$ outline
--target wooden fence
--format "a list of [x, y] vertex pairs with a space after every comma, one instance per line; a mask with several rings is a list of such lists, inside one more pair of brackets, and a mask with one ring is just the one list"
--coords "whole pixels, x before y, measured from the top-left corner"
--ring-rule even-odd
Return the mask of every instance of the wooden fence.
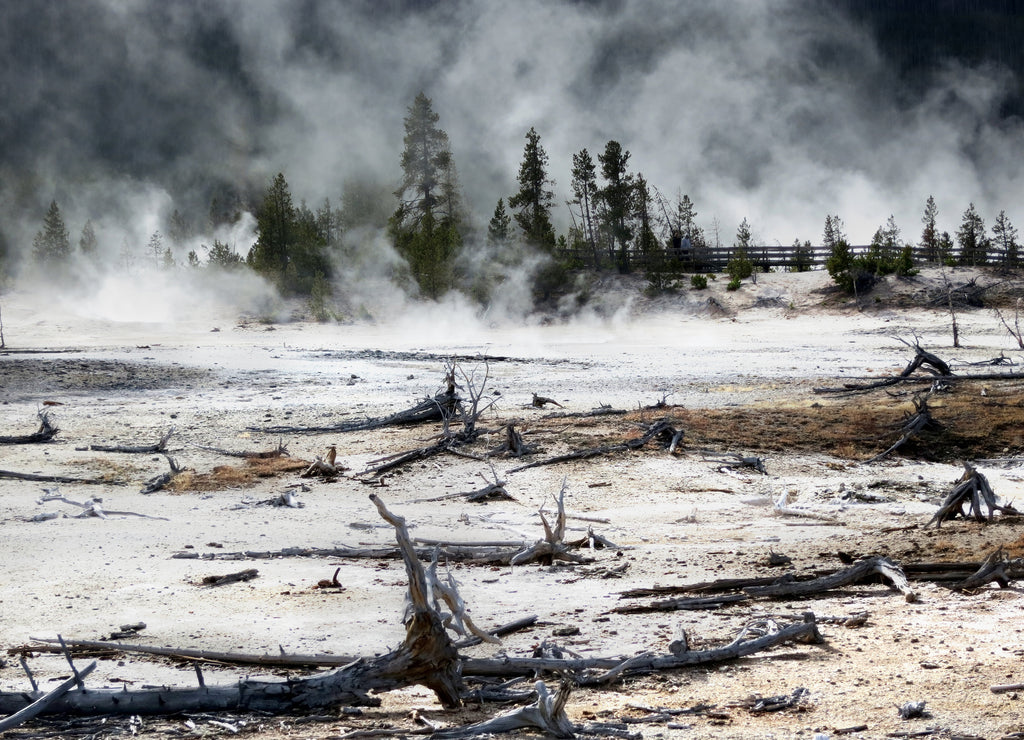
[[[813, 270], [824, 269], [826, 261], [830, 255], [830, 249], [822, 246], [799, 247], [795, 246], [767, 245], [750, 247], [747, 251], [747, 258], [761, 269], [790, 270]], [[662, 265], [666, 260], [684, 272], [702, 273], [723, 272], [736, 252], [732, 247], [707, 247], [688, 250], [670, 249], [657, 256]], [[570, 249], [559, 252], [575, 264], [593, 266], [595, 259], [593, 252], [584, 249]], [[628, 256], [630, 268], [642, 271], [647, 269], [649, 261], [648, 256], [638, 251], [631, 250]], [[618, 255], [612, 255], [605, 251], [598, 255], [602, 267], [615, 267], [618, 263]], [[913, 258], [915, 263], [929, 263], [929, 256], [924, 249], [914, 247]], [[871, 250], [870, 245], [851, 245], [850, 250], [853, 256], [865, 255]]]

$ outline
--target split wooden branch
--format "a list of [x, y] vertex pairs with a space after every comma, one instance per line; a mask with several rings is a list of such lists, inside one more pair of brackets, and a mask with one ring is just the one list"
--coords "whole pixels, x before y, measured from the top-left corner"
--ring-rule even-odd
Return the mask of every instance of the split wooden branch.
[[156, 476], [148, 480], [145, 485], [139, 492], [143, 494], [150, 494], [162, 490], [178, 475], [185, 470], [178, 465], [175, 459], [168, 454], [164, 453], [170, 468], [168, 472]]
[[955, 487], [947, 496], [937, 511], [925, 526], [935, 524], [938, 528], [943, 521], [948, 521], [958, 517], [973, 518], [976, 522], [991, 521], [997, 512], [1006, 515], [1018, 516], [1023, 514], [1010, 505], [1000, 504], [986, 477], [968, 463], [964, 463], [965, 471]]
[[40, 422], [40, 427], [36, 432], [24, 435], [0, 435], [0, 444], [28, 444], [46, 442], [50, 441], [60, 431], [52, 422], [48, 413], [44, 411], [40, 411], [38, 415]]
[[927, 404], [928, 395], [918, 395], [913, 400], [915, 413], [908, 416], [900, 430], [901, 434], [900, 438], [887, 449], [866, 461], [868, 463], [872, 463], [882, 459], [898, 449], [924, 429], [935, 424]]
[[74, 675], [44, 695], [39, 697], [31, 704], [5, 718], [0, 719], [0, 733], [8, 731], [41, 714], [78, 684], [96, 668], [97, 664], [95, 660], [84, 668], [76, 671]]

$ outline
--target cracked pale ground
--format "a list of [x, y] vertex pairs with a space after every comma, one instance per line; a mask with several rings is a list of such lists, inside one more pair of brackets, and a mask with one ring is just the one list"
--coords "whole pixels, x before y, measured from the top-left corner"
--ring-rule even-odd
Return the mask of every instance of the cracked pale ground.
[[[853, 738], [935, 729], [996, 739], [1024, 731], [1018, 694], [990, 692], [990, 685], [1024, 681], [1024, 599], [1018, 585], [963, 595], [923, 581], [914, 585], [921, 599], [913, 604], [877, 583], [806, 600], [756, 601], [719, 610], [629, 615], [611, 612], [624, 589], [781, 573], [766, 564], [770, 551], [790, 556], [794, 572], [839, 567], [838, 551], [926, 560], [974, 560], [1021, 537], [1022, 525], [1013, 521], [920, 529], [960, 473], [959, 466], [902, 459], [867, 465], [813, 451], [764, 453], [768, 475], [720, 472], [695, 448], [675, 457], [654, 449], [504, 474], [519, 461], [494, 460], [514, 500], [484, 504], [426, 499], [480, 488], [487, 464], [447, 455], [411, 465], [375, 490], [348, 476], [298, 493], [303, 509], [260, 504], [300, 482], [294, 473], [212, 491], [138, 493], [143, 481], [167, 469], [164, 457], [80, 451], [90, 443], [151, 444], [173, 425], [172, 456], [198, 474], [235, 461], [196, 448], [269, 449], [279, 441], [263, 427], [324, 425], [404, 409], [441, 388], [444, 357], [461, 356], [461, 367], [483, 379], [495, 406], [484, 427], [509, 419], [547, 454], [559, 454], [597, 434], [602, 443], [632, 433], [631, 422], [612, 417], [583, 426], [528, 406], [534, 391], [579, 412], [605, 404], [630, 410], [662, 400], [685, 409], [814, 404], [813, 387], [900, 372], [909, 351], [892, 337], [918, 335], [928, 350], [964, 362], [1014, 354], [1015, 345], [987, 310], [961, 315], [965, 348], [952, 350], [946, 314], [915, 309], [824, 310], [819, 307], [824, 275], [765, 275], [736, 294], [713, 293], [731, 314], [710, 316], [694, 293], [605, 319], [542, 327], [489, 328], [477, 322], [408, 321], [392, 326], [237, 323], [232, 316], [194, 318], [173, 325], [99, 321], [54, 306], [42, 313], [19, 293], [2, 297], [8, 348], [65, 350], [56, 354], [0, 353], [0, 434], [32, 432], [44, 401], [61, 431], [51, 444], [0, 447], [0, 469], [58, 475], [110, 476], [129, 485], [59, 485], [60, 494], [75, 500], [102, 495], [104, 508], [148, 515], [29, 522], [42, 511], [76, 514], [69, 504], [37, 504], [46, 484], [0, 479], [0, 534], [5, 564], [0, 573], [0, 636], [6, 649], [40, 638], [101, 639], [123, 624], [146, 622], [137, 643], [227, 651], [374, 655], [400, 643], [405, 574], [400, 562], [281, 558], [241, 562], [174, 559], [173, 554], [390, 544], [394, 536], [367, 499], [372, 490], [409, 522], [415, 537], [465, 541], [539, 539], [538, 513], [565, 484], [568, 511], [607, 523], [569, 519], [573, 536], [591, 526], [622, 549], [593, 552], [597, 566], [629, 565], [620, 578], [601, 578], [584, 568], [454, 566], [454, 573], [477, 621], [487, 627], [536, 613], [538, 625], [471, 655], [526, 655], [544, 639], [587, 657], [663, 652], [681, 625], [695, 649], [731, 639], [752, 617], [789, 618], [811, 610], [822, 620], [823, 646], [789, 645], [730, 663], [627, 680], [604, 690], [579, 690], [569, 699], [568, 714], [577, 722], [641, 717], [648, 707], [716, 706], [715, 712], [629, 726], [646, 737], [807, 737], [866, 724]], [[251, 737], [335, 738], [354, 728], [415, 728], [410, 711], [451, 726], [498, 713], [499, 706], [444, 713], [427, 690], [416, 688], [383, 695], [383, 707], [316, 718], [214, 717], [114, 720], [96, 730], [100, 736], [230, 735], [222, 721]], [[332, 442], [353, 472], [380, 456], [426, 444], [436, 427], [283, 437], [293, 456], [310, 460]], [[102, 659], [89, 685], [194, 684], [192, 667], [133, 656]], [[757, 715], [742, 705], [751, 696], [789, 694], [801, 687], [809, 692], [797, 708]], [[1021, 499], [1021, 468], [981, 467], [1002, 499]], [[37, 654], [29, 662], [43, 689], [68, 673], [63, 658]], [[214, 589], [195, 586], [203, 576], [257, 567], [258, 579]], [[792, 505], [839, 522], [775, 516], [770, 503], [786, 491]], [[3, 691], [28, 687], [16, 658], [8, 656], [0, 675]], [[926, 700], [929, 717], [901, 722], [896, 706]], [[344, 591], [332, 593], [311, 588], [338, 570]], [[868, 612], [867, 624], [853, 629], [826, 619]], [[228, 681], [246, 671], [207, 667], [206, 681]], [[870, 487], [883, 501], [867, 505], [843, 494]], [[578, 626], [579, 634], [553, 637], [564, 626]], [[45, 731], [36, 723], [11, 734]], [[497, 432], [480, 449], [500, 443]]]

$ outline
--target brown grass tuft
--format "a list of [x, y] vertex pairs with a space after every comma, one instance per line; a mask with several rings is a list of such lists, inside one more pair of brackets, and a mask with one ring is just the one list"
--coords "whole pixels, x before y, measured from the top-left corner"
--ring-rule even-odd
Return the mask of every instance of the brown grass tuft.
[[248, 458], [240, 465], [223, 465], [214, 467], [209, 473], [199, 473], [189, 470], [185, 471], [174, 478], [168, 486], [170, 490], [181, 492], [190, 491], [212, 491], [253, 486], [258, 480], [303, 470], [310, 465], [308, 461], [285, 457], [264, 459]]

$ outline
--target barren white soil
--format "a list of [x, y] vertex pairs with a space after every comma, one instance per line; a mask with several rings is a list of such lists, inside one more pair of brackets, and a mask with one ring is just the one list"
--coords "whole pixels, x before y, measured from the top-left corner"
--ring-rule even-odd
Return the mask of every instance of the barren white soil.
[[[993, 693], [992, 685], [1024, 682], [1024, 596], [1018, 584], [963, 593], [926, 581], [914, 582], [914, 604], [880, 584], [860, 584], [804, 600], [755, 600], [716, 610], [618, 614], [626, 589], [842, 568], [838, 554], [887, 555], [899, 561], [980, 560], [1000, 545], [1021, 547], [1024, 522], [1010, 518], [922, 528], [963, 471], [956, 461], [933, 462], [899, 455], [871, 464], [814, 449], [761, 451], [768, 474], [723, 470], [705, 458], [751, 450], [685, 444], [678, 456], [655, 448], [506, 473], [523, 460], [491, 458], [513, 501], [471, 503], [453, 494], [480, 488], [493, 469], [477, 460], [447, 454], [408, 466], [375, 488], [354, 477], [373, 459], [430, 443], [437, 426], [346, 433], [282, 435], [292, 457], [311, 461], [333, 443], [351, 472], [332, 482], [300, 479], [295, 471], [214, 490], [138, 492], [146, 480], [169, 469], [164, 456], [96, 452], [88, 444], [151, 445], [173, 426], [169, 449], [174, 460], [199, 475], [240, 461], [201, 449], [267, 450], [279, 442], [271, 426], [321, 426], [400, 411], [441, 390], [445, 358], [455, 357], [495, 404], [481, 422], [492, 432], [475, 451], [500, 445], [502, 423], [511, 420], [547, 456], [636, 434], [637, 418], [544, 420], [554, 410], [530, 407], [533, 392], [554, 399], [568, 411], [585, 412], [604, 404], [632, 410], [666, 401], [643, 418], [671, 417], [673, 410], [816, 408], [814, 388], [899, 374], [913, 353], [895, 337], [913, 340], [959, 367], [1005, 354], [1019, 364], [1023, 353], [989, 309], [959, 312], [963, 348], [952, 348], [948, 313], [939, 308], [894, 308], [889, 293], [920, 291], [934, 275], [878, 291], [885, 300], [827, 304], [827, 274], [765, 275], [731, 295], [716, 283], [708, 293], [593, 307], [588, 318], [542, 326], [492, 326], [479, 320], [410, 315], [391, 324], [259, 323], [228, 314], [189, 316], [170, 324], [99, 319], [76, 305], [39, 306], [34, 295], [16, 292], [0, 296], [7, 352], [0, 351], [0, 435], [30, 433], [44, 407], [61, 431], [46, 444], [0, 445], [0, 470], [46, 475], [110, 477], [111, 485], [53, 484], [0, 478], [0, 691], [26, 690], [29, 683], [11, 648], [33, 645], [34, 638], [103, 639], [123, 625], [145, 622], [134, 643], [218, 651], [377, 655], [401, 643], [405, 573], [401, 561], [282, 557], [240, 561], [184, 559], [175, 554], [393, 545], [394, 533], [367, 498], [372, 491], [409, 523], [412, 536], [450, 541], [536, 540], [543, 536], [538, 509], [550, 511], [563, 484], [573, 538], [591, 529], [619, 547], [590, 553], [596, 562], [580, 566], [452, 567], [475, 620], [487, 628], [535, 613], [538, 625], [467, 654], [525, 656], [544, 641], [590, 658], [665, 651], [681, 625], [696, 649], [730, 641], [750, 620], [770, 616], [783, 623], [811, 610], [826, 642], [785, 646], [722, 665], [630, 679], [603, 690], [576, 690], [566, 709], [575, 722], [620, 722], [649, 714], [643, 707], [716, 709], [628, 726], [647, 738], [740, 738], [838, 736], [872, 738], [933, 730], [933, 736], [1024, 737], [1022, 692]], [[232, 728], [249, 737], [330, 738], [361, 728], [414, 729], [411, 710], [452, 727], [503, 711], [497, 706], [445, 712], [426, 688], [383, 694], [381, 707], [317, 718], [218, 717], [117, 719], [91, 729], [91, 737], [227, 736]], [[88, 685], [195, 685], [192, 667], [133, 655], [101, 659]], [[1024, 468], [978, 463], [1001, 499], [1024, 501]], [[34, 652], [27, 662], [44, 690], [69, 674], [63, 656]], [[750, 711], [749, 697], [791, 694], [801, 687], [809, 692], [797, 706], [770, 714]], [[39, 499], [54, 488], [71, 501], [100, 496], [109, 518], [75, 518], [79, 508]], [[200, 586], [203, 577], [256, 567], [256, 579], [218, 587]], [[231, 681], [246, 669], [206, 667], [206, 682]], [[901, 721], [897, 706], [925, 700], [926, 717]], [[779, 516], [772, 505], [785, 493], [790, 505], [818, 518]], [[284, 491], [296, 492], [301, 509], [267, 504]], [[9, 733], [24, 738], [53, 727], [36, 721]], [[342, 590], [314, 588], [337, 571]], [[839, 619], [864, 612], [867, 622], [851, 629]], [[790, 566], [769, 567], [771, 552], [790, 557]], [[991, 457], [1020, 455], [1021, 448], [992, 450]], [[891, 402], [878, 390], [872, 403]], [[32, 521], [46, 511], [59, 518]]]

